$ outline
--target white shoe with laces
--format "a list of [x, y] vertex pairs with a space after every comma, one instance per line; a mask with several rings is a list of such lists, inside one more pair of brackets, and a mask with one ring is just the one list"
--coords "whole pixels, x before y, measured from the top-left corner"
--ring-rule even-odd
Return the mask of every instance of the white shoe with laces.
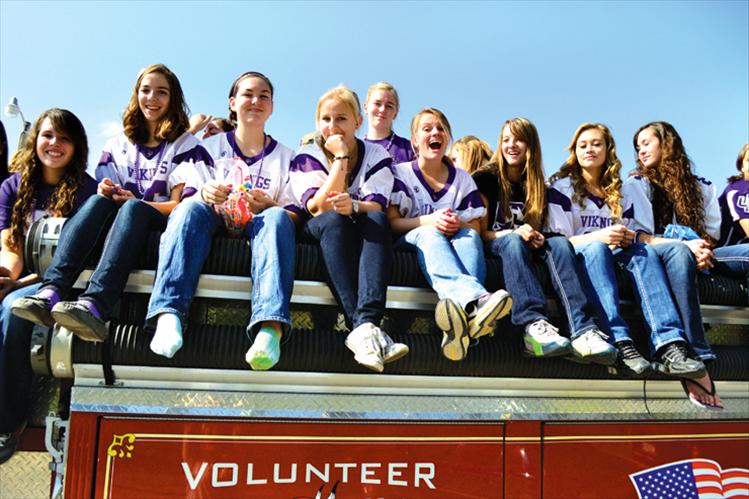
[[542, 318], [525, 326], [524, 342], [527, 354], [536, 357], [547, 357], [564, 355], [570, 352], [570, 341], [566, 338], [558, 334], [558, 329]]
[[345, 345], [355, 354], [355, 360], [360, 364], [376, 372], [382, 372], [384, 368], [384, 363], [380, 341], [379, 329], [373, 323], [364, 323], [357, 327], [349, 333], [345, 341]]
[[395, 342], [388, 334], [378, 327], [375, 328], [378, 338], [380, 344], [383, 361], [385, 364], [396, 361], [408, 354], [410, 350], [408, 346], [404, 344]]
[[511, 295], [506, 291], [502, 289], [481, 297], [477, 302], [475, 312], [469, 315], [468, 336], [473, 339], [477, 339], [493, 332], [495, 322], [510, 313], [512, 306], [512, 300]]
[[571, 344], [573, 351], [573, 355], [587, 362], [591, 362], [604, 365], [612, 365], [616, 360], [619, 351], [612, 345], [605, 340], [609, 337], [604, 333], [597, 329], [592, 329], [582, 334], [573, 340]]

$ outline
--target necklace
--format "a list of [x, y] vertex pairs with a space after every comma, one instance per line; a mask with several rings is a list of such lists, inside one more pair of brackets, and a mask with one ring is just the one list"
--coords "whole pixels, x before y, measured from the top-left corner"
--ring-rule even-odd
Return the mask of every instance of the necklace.
[[249, 182], [248, 186], [244, 184], [241, 180], [237, 183], [236, 189], [240, 189], [240, 186], [245, 185], [246, 190], [252, 189], [257, 183], [261, 175], [263, 169], [266, 146], [267, 135], [264, 131], [261, 153], [260, 162], [259, 166], [254, 182]]
[[[141, 180], [141, 175], [140, 158], [142, 153], [145, 156], [142, 151], [140, 144], [136, 144], [136, 155], [134, 167], [135, 179], [137, 188], [140, 195], [143, 196], [145, 192]], [[163, 142], [157, 146], [160, 150], [155, 165], [154, 172], [158, 171], [159, 166], [161, 162], [166, 149], [166, 144], [167, 143]], [[151, 181], [154, 179], [152, 177]]]

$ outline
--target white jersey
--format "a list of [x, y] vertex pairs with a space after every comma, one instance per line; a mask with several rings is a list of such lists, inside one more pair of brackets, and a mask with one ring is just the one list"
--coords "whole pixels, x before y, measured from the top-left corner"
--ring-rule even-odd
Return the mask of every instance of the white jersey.
[[[349, 174], [350, 182], [347, 191], [354, 200], [373, 201], [381, 205], [383, 210], [387, 208], [393, 185], [392, 158], [382, 146], [366, 143], [357, 138], [358, 156], [357, 163]], [[291, 170], [291, 186], [295, 198], [299, 203], [300, 208], [309, 214], [307, 203], [315, 194], [327, 179], [330, 165], [323, 151], [315, 142], [301, 147], [292, 163]]]
[[243, 154], [236, 142], [234, 130], [212, 136], [202, 142], [197, 149], [201, 152], [196, 155], [195, 168], [183, 172], [177, 170], [176, 175], [185, 181], [185, 196], [192, 195], [210, 180], [216, 180], [236, 190], [243, 186], [247, 189], [260, 189], [265, 192], [281, 206], [296, 212], [294, 199], [289, 186], [289, 170], [294, 154], [293, 150], [281, 144], [268, 135], [269, 142], [259, 154], [249, 157]]
[[[624, 199], [633, 206], [633, 214], [631, 222], [628, 226], [632, 230], [645, 232], [654, 235], [659, 235], [656, 231], [652, 201], [652, 187], [646, 178], [638, 175], [627, 178], [624, 182], [622, 192]], [[711, 182], [701, 177], [696, 177], [701, 189], [705, 216], [704, 225], [706, 233], [717, 240], [720, 236], [721, 216], [719, 204], [715, 187]], [[675, 212], [671, 223], [678, 224]]]
[[186, 132], [173, 142], [169, 143], [165, 141], [154, 148], [133, 144], [123, 133], [107, 141], [95, 171], [95, 177], [97, 181], [108, 178], [134, 194], [137, 198], [149, 201], [163, 202], [170, 200], [170, 192], [175, 186], [184, 182], [173, 174], [178, 167], [184, 166], [183, 171], [192, 168], [195, 150], [199, 143], [192, 134]]
[[568, 176], [557, 180], [551, 184], [547, 192], [548, 211], [547, 216], [547, 229], [551, 232], [562, 234], [568, 237], [590, 233], [617, 224], [629, 225], [634, 212], [634, 207], [623, 198], [620, 202], [623, 208], [621, 217], [618, 221], [612, 218], [610, 209], [603, 198], [588, 193], [584, 199], [582, 208], [579, 202], [573, 201], [574, 189], [572, 182], [572, 178]]
[[486, 211], [475, 183], [469, 174], [460, 168], [456, 168], [448, 161], [443, 162], [448, 169], [448, 177], [442, 189], [436, 191], [428, 184], [421, 171], [416, 160], [410, 162], [398, 164], [395, 168], [395, 179], [392, 194], [390, 200], [391, 204], [398, 206], [398, 211], [403, 218], [413, 218], [431, 213], [443, 209], [449, 208], [457, 213], [459, 219], [465, 223], [485, 215]]

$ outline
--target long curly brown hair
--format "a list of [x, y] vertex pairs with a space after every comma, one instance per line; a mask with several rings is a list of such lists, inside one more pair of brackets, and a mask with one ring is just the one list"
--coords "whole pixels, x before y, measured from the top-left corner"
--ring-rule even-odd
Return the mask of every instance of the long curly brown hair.
[[[715, 241], [706, 233], [704, 221], [705, 217], [704, 204], [699, 180], [692, 170], [692, 162], [687, 154], [681, 138], [675, 128], [667, 122], [658, 121], [649, 123], [639, 128], [633, 138], [637, 168], [631, 175], [641, 175], [649, 181], [653, 188], [654, 217], [656, 228], [668, 226], [674, 214], [678, 223], [690, 227], [705, 240], [711, 242]], [[638, 139], [639, 133], [650, 128], [659, 141], [661, 152], [660, 163], [647, 167], [642, 164], [639, 157]]]
[[575, 132], [572, 139], [567, 148], [570, 154], [557, 173], [552, 175], [549, 182], [552, 183], [561, 178], [571, 177], [572, 183], [574, 189], [573, 202], [578, 202], [582, 209], [588, 193], [585, 180], [582, 176], [582, 168], [577, 160], [576, 149], [577, 142], [584, 131], [594, 129], [599, 130], [603, 135], [606, 146], [606, 155], [605, 168], [600, 182], [605, 194], [605, 201], [611, 213], [612, 219], [617, 220], [621, 217], [622, 210], [621, 203], [622, 197], [621, 193], [622, 181], [620, 175], [621, 163], [617, 156], [615, 143], [610, 130], [606, 125], [599, 123], [582, 123]]
[[36, 145], [43, 122], [49, 118], [56, 132], [69, 138], [73, 145], [73, 156], [51, 196], [45, 209], [51, 216], [67, 217], [72, 211], [77, 190], [85, 182], [88, 153], [87, 137], [82, 122], [71, 112], [64, 109], [52, 108], [42, 113], [34, 123], [23, 146], [11, 159], [10, 170], [20, 173], [20, 180], [16, 201], [12, 210], [9, 245], [17, 250], [23, 241], [35, 207], [35, 191], [43, 181], [43, 166], [36, 152]]
[[142, 70], [139, 74], [134, 86], [130, 100], [123, 116], [123, 123], [124, 133], [132, 143], [143, 145], [149, 141], [149, 132], [145, 117], [139, 106], [138, 95], [143, 78], [150, 73], [159, 73], [165, 77], [169, 85], [169, 105], [166, 113], [155, 130], [155, 140], [173, 142], [189, 129], [189, 112], [179, 80], [173, 72], [166, 66], [162, 64], [154, 64]]
[[749, 143], [746, 143], [739, 152], [736, 162], [736, 168], [739, 172], [739, 174], [728, 177], [727, 182], [729, 184], [743, 179], [744, 177], [742, 170], [742, 166], [744, 159], [749, 153]]
[[527, 147], [525, 167], [523, 171], [524, 185], [526, 193], [524, 212], [524, 221], [537, 230], [541, 230], [545, 218], [546, 202], [546, 189], [539, 135], [535, 126], [531, 121], [525, 118], [515, 118], [505, 121], [500, 130], [498, 145], [490, 161], [490, 165], [497, 165], [497, 174], [500, 190], [502, 194], [501, 205], [503, 217], [507, 217], [510, 213], [511, 184], [507, 171], [508, 166], [502, 152], [502, 134], [507, 126], [511, 134], [525, 143]]

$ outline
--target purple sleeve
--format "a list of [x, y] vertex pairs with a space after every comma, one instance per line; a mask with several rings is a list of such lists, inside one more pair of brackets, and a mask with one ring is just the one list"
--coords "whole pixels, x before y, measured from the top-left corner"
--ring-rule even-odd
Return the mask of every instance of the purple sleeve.
[[11, 226], [12, 210], [16, 200], [16, 197], [20, 180], [20, 175], [15, 173], [5, 180], [0, 187], [0, 230], [8, 229]]
[[552, 187], [547, 190], [547, 202], [550, 204], [554, 204], [558, 205], [563, 211], [570, 212], [572, 208], [570, 199], [555, 188]]

